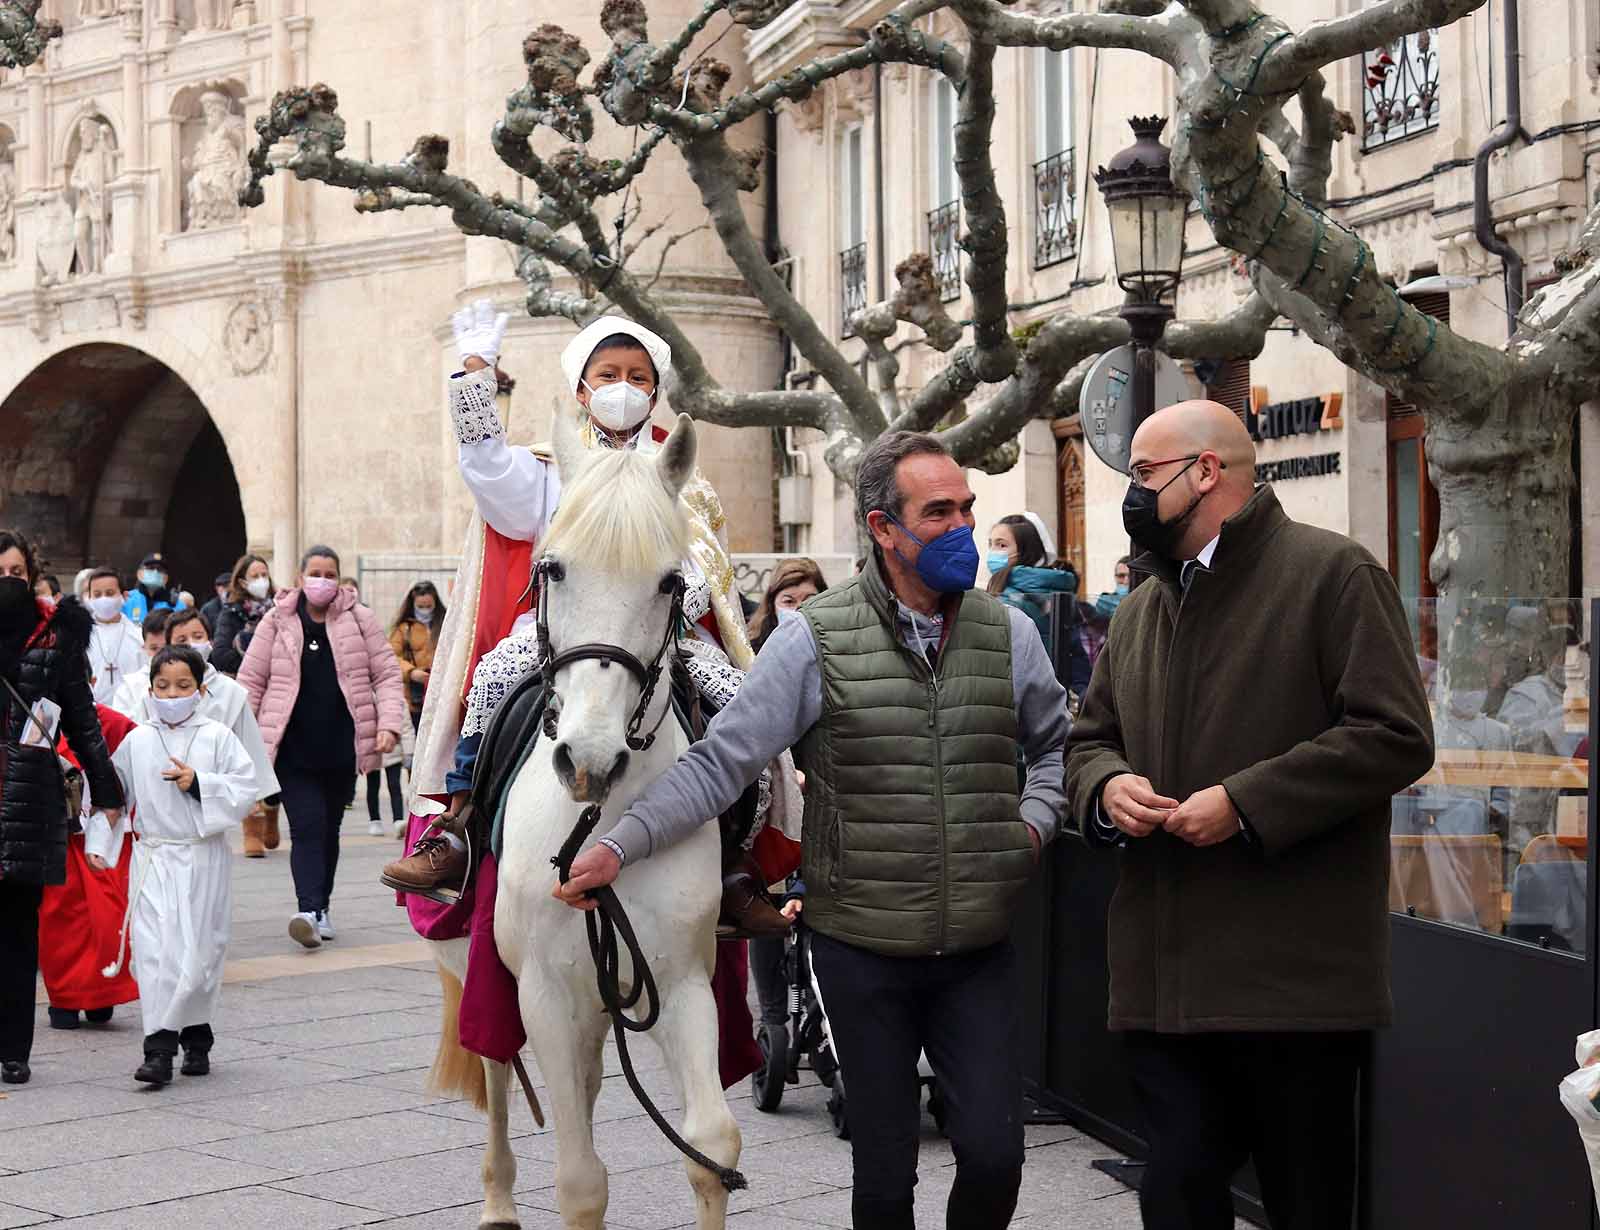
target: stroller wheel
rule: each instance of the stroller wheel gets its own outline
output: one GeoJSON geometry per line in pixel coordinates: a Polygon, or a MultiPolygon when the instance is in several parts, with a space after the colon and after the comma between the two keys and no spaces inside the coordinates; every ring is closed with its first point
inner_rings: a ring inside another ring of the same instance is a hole
{"type": "Polygon", "coordinates": [[[764,1063],[752,1074],[752,1091],[754,1103],[758,1110],[769,1113],[777,1110],[783,1097],[788,1065],[788,1047],[787,1028],[782,1025],[771,1026],[763,1025],[758,1029],[756,1040],[763,1056],[764,1063]]]}
{"type": "Polygon", "coordinates": [[[832,1122],[835,1136],[842,1140],[850,1140],[850,1131],[846,1114],[846,1096],[844,1082],[841,1074],[835,1069],[827,1106],[832,1122]]]}

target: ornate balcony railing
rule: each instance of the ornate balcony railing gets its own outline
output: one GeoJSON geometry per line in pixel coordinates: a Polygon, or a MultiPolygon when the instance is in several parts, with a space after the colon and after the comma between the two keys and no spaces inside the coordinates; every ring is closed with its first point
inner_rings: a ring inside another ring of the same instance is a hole
{"type": "Polygon", "coordinates": [[[862,242],[844,250],[840,254],[842,337],[853,337],[852,318],[867,306],[867,282],[866,243],[862,242]]]}
{"type": "Polygon", "coordinates": [[[930,251],[942,301],[948,302],[959,298],[961,291],[960,249],[959,245],[961,218],[959,201],[953,201],[927,212],[930,251]]]}
{"type": "Polygon", "coordinates": [[[1076,253],[1075,151],[1068,149],[1034,164],[1035,207],[1034,268],[1042,268],[1067,260],[1076,253]]]}
{"type": "Polygon", "coordinates": [[[1436,31],[1426,30],[1404,37],[1377,51],[1362,54],[1363,118],[1362,149],[1370,150],[1437,127],[1440,114],[1439,60],[1436,31]]]}

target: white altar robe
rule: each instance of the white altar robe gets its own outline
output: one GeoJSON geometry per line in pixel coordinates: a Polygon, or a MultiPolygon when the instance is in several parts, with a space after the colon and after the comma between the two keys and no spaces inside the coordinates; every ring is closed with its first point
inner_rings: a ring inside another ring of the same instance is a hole
{"type": "Polygon", "coordinates": [[[197,713],[177,727],[148,720],[124,739],[113,758],[137,835],[131,881],[129,920],[145,1035],[211,1022],[220,989],[230,926],[232,858],[225,831],[240,821],[258,799],[256,770],[245,747],[228,728],[197,713]],[[197,801],[160,775],[169,765],[173,756],[196,770],[201,799],[197,801]]]}
{"type": "Polygon", "coordinates": [[[112,623],[93,622],[87,653],[90,672],[93,678],[92,689],[96,702],[111,705],[119,687],[127,677],[143,672],[148,675],[149,661],[144,653],[142,633],[139,626],[125,616],[112,623]]]}

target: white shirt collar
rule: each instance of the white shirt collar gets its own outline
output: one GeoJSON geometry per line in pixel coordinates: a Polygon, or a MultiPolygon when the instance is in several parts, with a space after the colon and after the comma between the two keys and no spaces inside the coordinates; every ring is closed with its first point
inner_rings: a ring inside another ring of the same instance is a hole
{"type": "Polygon", "coordinates": [[[1214,554],[1220,541],[1220,532],[1215,536],[1198,552],[1196,559],[1200,565],[1210,571],[1214,554]]]}

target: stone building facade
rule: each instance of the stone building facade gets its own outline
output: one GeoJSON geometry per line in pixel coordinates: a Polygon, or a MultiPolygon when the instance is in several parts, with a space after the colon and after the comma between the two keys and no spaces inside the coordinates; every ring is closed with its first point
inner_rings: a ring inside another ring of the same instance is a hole
{"type": "MultiPolygon", "coordinates": [[[[1329,190],[1335,215],[1359,232],[1394,283],[1467,336],[1498,345],[1508,334],[1500,265],[1473,238],[1472,162],[1475,151],[1505,115],[1503,4],[1494,4],[1456,24],[1330,71],[1329,91],[1356,127],[1336,148],[1329,190]]],[[[929,251],[952,278],[950,316],[966,316],[958,263],[959,197],[951,162],[954,97],[927,72],[897,66],[840,79],[779,118],[780,230],[808,304],[840,336],[845,305],[882,299],[897,261],[915,251],[929,251]]],[[[1129,51],[1000,49],[994,70],[999,90],[995,164],[1010,227],[1010,291],[1016,328],[1065,307],[1084,315],[1118,305],[1105,208],[1090,172],[1132,141],[1129,116],[1172,113],[1172,77],[1165,64],[1129,51]]],[[[1308,399],[1323,409],[1313,428],[1264,439],[1259,451],[1290,514],[1354,535],[1393,568],[1404,592],[1426,596],[1431,504],[1420,418],[1281,322],[1253,363],[1201,368],[1213,392],[1241,410],[1272,408],[1277,424],[1306,426],[1308,399]]],[[[1530,289],[1552,277],[1600,183],[1600,5],[1593,0],[1523,0],[1521,74],[1524,139],[1492,159],[1490,181],[1495,224],[1523,255],[1530,289]]],[[[981,530],[1002,515],[1031,508],[1057,527],[1062,550],[1077,561],[1088,595],[1110,587],[1113,562],[1128,548],[1119,513],[1126,480],[1087,451],[1075,417],[1027,427],[1020,465],[1002,476],[973,475],[981,530]]],[[[747,38],[747,53],[756,79],[775,78],[809,57],[851,45],[893,6],[892,0],[813,0],[747,38]]],[[[1238,264],[1196,215],[1190,219],[1178,317],[1212,319],[1235,307],[1250,289],[1238,264]]],[[[794,546],[825,556],[854,550],[848,501],[820,460],[822,442],[801,432],[795,449],[808,455],[813,488],[808,522],[787,529],[794,546]]],[[[1600,519],[1590,517],[1577,535],[1572,592],[1600,587],[1600,519]]],[[[1575,456],[1589,508],[1600,480],[1600,425],[1585,407],[1575,456]]],[[[1359,7],[1360,0],[1279,0],[1269,8],[1294,28],[1359,7]]],[[[918,345],[902,356],[904,386],[920,386],[946,358],[918,345]]],[[[1023,0],[1035,12],[1067,11],[1061,0],[1023,0]]],[[[948,18],[934,14],[922,27],[949,36],[948,18]]],[[[1194,394],[1206,386],[1189,371],[1194,394]]]]}
{"type": "MultiPolygon", "coordinates": [[[[445,0],[397,5],[367,0],[46,0],[43,12],[67,26],[40,64],[0,75],[0,522],[33,530],[63,575],[88,560],[131,569],[147,550],[165,549],[176,577],[198,590],[245,548],[271,556],[277,579],[291,580],[300,549],[315,541],[336,546],[348,566],[445,567],[460,547],[469,508],[444,407],[445,378],[456,364],[448,318],[457,306],[488,295],[513,315],[502,366],[518,380],[510,405],[512,440],[548,439],[551,411],[564,401],[556,358],[573,326],[526,317],[507,251],[492,241],[464,238],[438,210],[358,216],[349,194],[281,175],[269,180],[266,206],[244,214],[232,203],[256,119],[281,88],[324,80],[338,91],[353,155],[399,159],[425,131],[451,137],[453,170],[514,195],[517,178],[497,161],[487,137],[508,93],[524,82],[520,41],[539,20],[561,22],[594,47],[604,46],[595,3],[542,8],[536,18],[516,0],[445,0]]],[[[771,387],[780,377],[780,347],[766,315],[747,297],[713,236],[700,232],[673,247],[658,288],[732,387],[771,387]]],[[[771,433],[703,428],[701,462],[726,501],[735,550],[767,551],[773,538],[771,433]]],[[[698,195],[670,149],[638,184],[639,226],[699,211],[698,195]]],[[[651,6],[657,20],[682,23],[691,9],[678,2],[651,6]]],[[[647,242],[635,258],[653,268],[659,250],[647,242]]],[[[602,130],[595,152],[614,154],[602,130]]],[[[749,202],[759,227],[760,194],[749,202]]]]}

